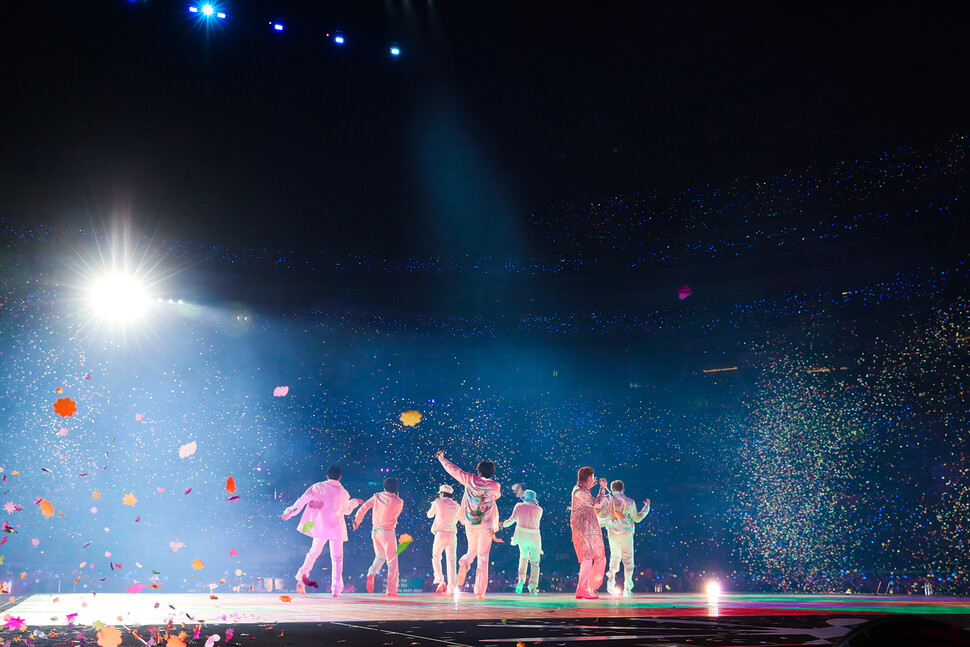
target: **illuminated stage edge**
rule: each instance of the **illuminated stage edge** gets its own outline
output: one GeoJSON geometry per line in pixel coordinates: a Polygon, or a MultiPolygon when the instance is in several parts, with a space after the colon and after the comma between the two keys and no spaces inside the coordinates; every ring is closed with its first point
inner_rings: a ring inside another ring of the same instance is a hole
{"type": "Polygon", "coordinates": [[[275,625],[293,623],[402,621],[425,620],[489,620],[571,618],[661,618],[665,617],[722,618],[754,616],[791,616],[853,614],[908,614],[944,617],[954,625],[970,626],[970,598],[899,596],[746,594],[721,594],[715,606],[706,595],[646,594],[628,598],[605,596],[595,601],[577,601],[572,595],[546,594],[535,597],[499,593],[480,600],[466,593],[457,598],[432,594],[403,594],[395,599],[376,594],[348,594],[336,599],[327,594],[312,594],[305,596],[258,593],[198,594],[119,593],[81,594],[33,594],[4,605],[3,613],[22,618],[28,626],[66,627],[68,614],[77,614],[74,624],[88,627],[95,623],[131,625],[198,624],[270,623],[275,625]]]}

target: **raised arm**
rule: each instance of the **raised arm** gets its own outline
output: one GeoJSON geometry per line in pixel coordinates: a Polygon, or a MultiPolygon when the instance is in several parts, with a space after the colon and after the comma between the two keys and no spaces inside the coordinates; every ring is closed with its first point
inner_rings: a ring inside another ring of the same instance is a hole
{"type": "Polygon", "coordinates": [[[597,511],[603,510],[602,509],[611,502],[606,498],[607,488],[607,483],[605,478],[601,478],[599,481],[599,487],[598,494],[592,507],[597,511]]]}
{"type": "Polygon", "coordinates": [[[650,499],[646,499],[644,502],[644,506],[640,512],[636,514],[635,522],[641,522],[647,515],[650,511],[650,499]]]}
{"type": "Polygon", "coordinates": [[[427,518],[432,518],[435,516],[438,506],[437,502],[437,498],[436,500],[432,502],[430,507],[427,513],[427,518]]]}
{"type": "Polygon", "coordinates": [[[475,475],[471,473],[462,471],[456,466],[443,456],[443,452],[439,451],[436,456],[441,464],[450,475],[467,487],[472,484],[475,475]]]}

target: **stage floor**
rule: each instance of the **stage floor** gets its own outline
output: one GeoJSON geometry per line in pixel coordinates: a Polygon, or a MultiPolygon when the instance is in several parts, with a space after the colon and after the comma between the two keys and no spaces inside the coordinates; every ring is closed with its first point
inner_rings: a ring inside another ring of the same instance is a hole
{"type": "Polygon", "coordinates": [[[466,593],[457,598],[430,594],[403,594],[395,599],[376,594],[347,594],[337,600],[326,594],[281,596],[277,594],[98,594],[34,594],[2,604],[1,613],[24,620],[28,632],[39,629],[63,640],[70,613],[76,629],[88,629],[87,638],[93,638],[95,622],[118,627],[126,637],[124,644],[143,645],[150,626],[188,632],[190,646],[195,628],[203,624],[197,644],[232,625],[241,645],[457,645],[570,645],[576,642],[633,645],[788,645],[833,644],[852,629],[875,617],[896,614],[931,616],[964,628],[970,627],[970,599],[841,595],[781,595],[723,594],[714,607],[705,595],[646,594],[628,598],[601,597],[598,601],[580,601],[569,595],[549,594],[537,596],[491,595],[481,601],[466,593]]]}

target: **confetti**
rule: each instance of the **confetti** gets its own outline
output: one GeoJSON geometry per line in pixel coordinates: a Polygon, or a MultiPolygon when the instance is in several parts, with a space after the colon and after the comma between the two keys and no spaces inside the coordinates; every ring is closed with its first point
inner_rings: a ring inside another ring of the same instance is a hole
{"type": "Polygon", "coordinates": [[[55,412],[62,417],[72,417],[77,410],[75,402],[69,398],[60,398],[52,405],[55,412]]]}

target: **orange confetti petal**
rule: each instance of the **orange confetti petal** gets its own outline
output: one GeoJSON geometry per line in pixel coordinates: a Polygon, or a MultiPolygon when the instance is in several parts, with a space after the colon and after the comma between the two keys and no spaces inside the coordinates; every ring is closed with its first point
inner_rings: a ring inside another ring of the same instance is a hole
{"type": "Polygon", "coordinates": [[[48,501],[46,499],[42,499],[40,504],[42,515],[49,518],[54,515],[54,508],[52,504],[48,501]]]}
{"type": "Polygon", "coordinates": [[[227,480],[226,485],[226,489],[228,493],[233,494],[236,492],[236,484],[234,479],[231,475],[227,480]]]}
{"type": "Polygon", "coordinates": [[[195,559],[191,564],[194,569],[198,570],[202,569],[205,565],[200,559],[195,559]]]}
{"type": "Polygon", "coordinates": [[[75,402],[69,398],[60,398],[53,404],[54,412],[63,417],[71,417],[77,410],[75,402]]]}
{"type": "Polygon", "coordinates": [[[122,641],[122,635],[119,630],[111,626],[104,626],[97,634],[97,644],[101,647],[118,647],[122,641]]]}

